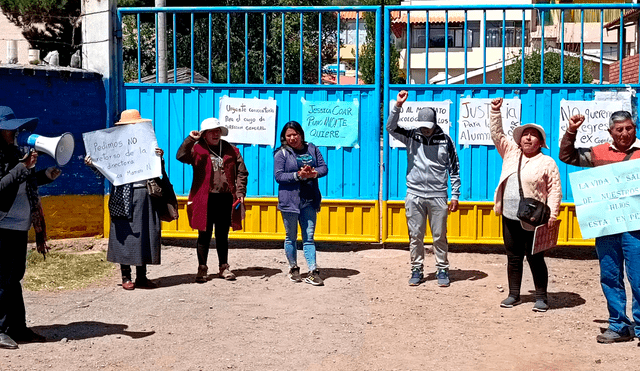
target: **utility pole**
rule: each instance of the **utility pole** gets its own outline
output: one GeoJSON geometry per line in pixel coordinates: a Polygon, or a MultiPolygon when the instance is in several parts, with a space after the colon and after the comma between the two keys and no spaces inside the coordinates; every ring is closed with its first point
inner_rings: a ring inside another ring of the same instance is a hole
{"type": "MultiPolygon", "coordinates": [[[[157,28],[157,51],[158,67],[158,71],[156,71],[158,83],[167,83],[167,66],[166,57],[167,53],[166,30],[166,13],[160,12],[157,17],[158,21],[157,28]]],[[[155,7],[166,7],[166,0],[155,0],[155,7]]]]}

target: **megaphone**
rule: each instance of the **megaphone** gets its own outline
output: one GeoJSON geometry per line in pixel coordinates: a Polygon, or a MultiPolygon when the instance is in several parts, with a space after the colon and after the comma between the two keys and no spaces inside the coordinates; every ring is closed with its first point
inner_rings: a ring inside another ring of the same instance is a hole
{"type": "Polygon", "coordinates": [[[54,158],[58,166],[65,166],[70,160],[74,151],[75,143],[74,139],[71,133],[65,133],[58,137],[47,137],[23,131],[17,137],[18,146],[27,146],[35,148],[36,151],[43,152],[54,158]]]}

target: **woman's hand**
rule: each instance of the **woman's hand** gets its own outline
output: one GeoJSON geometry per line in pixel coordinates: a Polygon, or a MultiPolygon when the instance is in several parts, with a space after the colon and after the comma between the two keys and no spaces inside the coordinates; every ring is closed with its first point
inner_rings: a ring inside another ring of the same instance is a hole
{"type": "Polygon", "coordinates": [[[84,161],[85,165],[89,166],[93,166],[93,164],[91,156],[88,154],[87,154],[84,159],[84,161]]]}
{"type": "Polygon", "coordinates": [[[309,165],[306,165],[298,171],[298,176],[302,179],[316,178],[317,176],[317,172],[314,168],[309,165]]]}
{"type": "Polygon", "coordinates": [[[160,156],[162,159],[164,152],[161,148],[156,148],[155,151],[156,155],[160,156]]]}
{"type": "Polygon", "coordinates": [[[548,228],[552,228],[557,219],[554,217],[550,217],[548,222],[547,225],[548,228]]]}
{"type": "Polygon", "coordinates": [[[503,98],[496,98],[492,100],[491,105],[491,109],[495,111],[499,111],[503,103],[503,98]]]}
{"type": "Polygon", "coordinates": [[[38,154],[36,151],[32,151],[25,155],[25,156],[22,160],[27,169],[32,169],[36,165],[38,154]]]}
{"type": "Polygon", "coordinates": [[[189,136],[195,140],[199,140],[201,136],[201,133],[199,131],[195,130],[194,130],[190,132],[189,136]]]}
{"type": "Polygon", "coordinates": [[[53,166],[46,169],[45,173],[48,178],[53,181],[54,180],[62,173],[62,170],[54,166],[53,166]]]}

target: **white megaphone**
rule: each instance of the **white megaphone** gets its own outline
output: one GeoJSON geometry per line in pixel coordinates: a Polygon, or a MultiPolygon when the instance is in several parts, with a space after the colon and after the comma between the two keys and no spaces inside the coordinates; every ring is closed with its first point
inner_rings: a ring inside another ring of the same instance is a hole
{"type": "Polygon", "coordinates": [[[58,166],[65,166],[70,160],[74,151],[75,143],[74,139],[71,133],[65,133],[58,137],[47,137],[23,131],[17,137],[18,146],[28,146],[36,149],[36,151],[43,152],[54,158],[58,166]]]}

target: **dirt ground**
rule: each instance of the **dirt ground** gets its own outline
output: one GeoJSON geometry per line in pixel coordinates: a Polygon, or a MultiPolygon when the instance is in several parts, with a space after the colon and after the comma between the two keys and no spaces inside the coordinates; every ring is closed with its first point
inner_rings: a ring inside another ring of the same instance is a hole
{"type": "MultiPolygon", "coordinates": [[[[206,284],[194,284],[197,263],[194,240],[164,240],[161,266],[149,266],[149,277],[161,285],[158,289],[126,291],[121,288],[117,269],[113,275],[82,290],[47,292],[24,292],[29,326],[49,339],[45,344],[21,344],[19,350],[0,350],[0,370],[442,370],[639,370],[640,356],[638,341],[609,345],[596,344],[595,336],[607,326],[606,304],[599,285],[598,263],[592,248],[559,248],[546,255],[550,274],[550,310],[545,313],[533,313],[533,284],[527,267],[523,284],[523,303],[511,309],[499,308],[499,302],[507,296],[506,259],[500,246],[450,246],[451,287],[437,288],[433,272],[420,287],[409,287],[409,254],[406,246],[319,243],[318,260],[325,287],[289,282],[285,257],[280,242],[231,242],[230,261],[237,280],[229,283],[212,275],[206,284]]],[[[216,252],[211,250],[209,267],[217,265],[216,252]]],[[[428,256],[426,271],[432,271],[434,256],[428,256]]],[[[304,273],[307,269],[300,250],[298,259],[304,273]]],[[[106,240],[98,240],[93,248],[103,248],[106,240]]]]}

